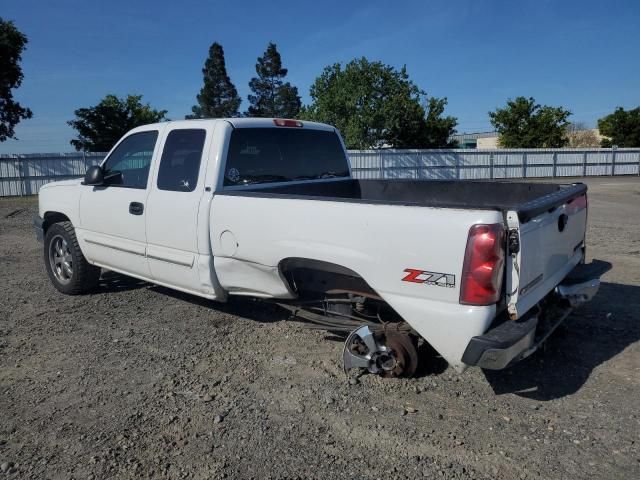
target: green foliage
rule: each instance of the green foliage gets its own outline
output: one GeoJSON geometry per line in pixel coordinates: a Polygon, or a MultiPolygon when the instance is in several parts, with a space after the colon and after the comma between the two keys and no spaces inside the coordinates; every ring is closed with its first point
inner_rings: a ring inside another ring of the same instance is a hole
{"type": "Polygon", "coordinates": [[[420,148],[454,148],[458,146],[456,140],[449,140],[450,136],[456,132],[455,128],[457,125],[457,118],[450,116],[443,116],[444,110],[447,103],[447,98],[438,99],[440,98],[430,97],[427,104],[427,115],[425,123],[424,137],[420,148]]]}
{"type": "Polygon", "coordinates": [[[78,133],[78,137],[70,142],[78,151],[82,150],[92,152],[108,152],[122,136],[130,130],[136,127],[165,120],[166,110],[155,110],[148,104],[141,104],[142,95],[128,95],[125,99],[121,99],[114,95],[107,95],[98,105],[87,108],[82,108],[75,110],[76,119],[68,122],[78,133]]]}
{"type": "Polygon", "coordinates": [[[600,134],[609,138],[604,138],[600,144],[604,147],[610,147],[614,145],[621,147],[633,148],[640,147],[640,107],[626,111],[622,107],[618,107],[614,112],[598,120],[598,126],[600,134]]]}
{"type": "Polygon", "coordinates": [[[283,80],[289,71],[282,67],[281,57],[274,43],[269,43],[267,48],[262,57],[257,58],[256,71],[257,77],[252,78],[249,84],[252,93],[248,97],[250,104],[246,115],[252,117],[267,117],[296,118],[301,108],[301,102],[297,87],[293,86],[288,82],[284,83],[283,80]]]}
{"type": "Polygon", "coordinates": [[[0,142],[7,140],[15,137],[14,127],[23,119],[32,118],[32,113],[30,109],[22,107],[20,103],[13,99],[12,90],[17,88],[22,84],[23,76],[20,64],[22,54],[28,41],[26,36],[19,31],[11,21],[5,21],[0,16],[0,142]]]}
{"type": "Polygon", "coordinates": [[[187,118],[217,118],[234,117],[239,116],[239,108],[241,101],[236,89],[227,74],[223,49],[221,45],[217,43],[213,43],[209,50],[209,55],[202,70],[204,78],[204,85],[197,97],[198,104],[192,107],[193,114],[185,117],[187,118]]]}
{"type": "Polygon", "coordinates": [[[400,71],[380,62],[371,62],[363,57],[351,61],[343,67],[339,64],[327,66],[311,87],[312,104],[303,110],[302,118],[332,124],[341,131],[348,149],[363,149],[387,146],[398,148],[436,148],[455,146],[449,140],[449,136],[454,133],[457,121],[453,116],[442,117],[447,99],[430,98],[426,104],[426,112],[422,102],[426,99],[426,93],[418,88],[409,78],[404,66],[400,71]]]}
{"type": "Polygon", "coordinates": [[[507,101],[506,107],[497,109],[493,112],[489,112],[490,121],[499,134],[499,142],[502,147],[509,148],[557,148],[565,146],[567,142],[567,128],[569,124],[567,119],[572,113],[560,107],[542,106],[535,103],[534,99],[521,96],[507,101]]]}

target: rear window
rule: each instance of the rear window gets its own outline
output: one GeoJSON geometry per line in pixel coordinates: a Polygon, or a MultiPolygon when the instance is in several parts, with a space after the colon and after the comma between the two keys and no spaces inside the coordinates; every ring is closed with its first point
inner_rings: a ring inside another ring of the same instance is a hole
{"type": "Polygon", "coordinates": [[[348,161],[338,136],[334,132],[315,130],[305,130],[301,128],[277,128],[239,128],[232,131],[224,178],[224,186],[244,185],[271,182],[279,182],[344,177],[349,177],[348,161]]]}

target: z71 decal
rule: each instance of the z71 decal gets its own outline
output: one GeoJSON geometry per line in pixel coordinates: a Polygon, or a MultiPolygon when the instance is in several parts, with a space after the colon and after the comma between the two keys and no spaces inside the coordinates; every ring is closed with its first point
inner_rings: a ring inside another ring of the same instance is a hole
{"type": "Polygon", "coordinates": [[[408,282],[451,288],[455,288],[455,275],[451,274],[441,273],[408,268],[403,271],[408,274],[401,280],[408,282]]]}

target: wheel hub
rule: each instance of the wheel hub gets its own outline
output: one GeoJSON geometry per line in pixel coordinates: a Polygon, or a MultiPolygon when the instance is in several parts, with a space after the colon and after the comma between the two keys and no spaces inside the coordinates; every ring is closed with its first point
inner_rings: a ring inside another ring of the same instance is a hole
{"type": "Polygon", "coordinates": [[[392,371],[396,367],[397,363],[395,356],[393,352],[377,352],[373,354],[371,360],[375,363],[379,370],[392,371]]]}
{"type": "Polygon", "coordinates": [[[343,365],[346,372],[354,368],[366,369],[371,373],[378,374],[384,377],[409,377],[414,374],[418,364],[417,351],[414,344],[409,335],[396,332],[388,332],[382,335],[377,335],[366,325],[358,328],[352,332],[346,340],[343,352],[343,365]]]}
{"type": "Polygon", "coordinates": [[[67,242],[61,235],[57,235],[51,239],[49,250],[49,260],[52,273],[59,282],[66,284],[70,282],[73,275],[73,261],[71,252],[67,242]]]}

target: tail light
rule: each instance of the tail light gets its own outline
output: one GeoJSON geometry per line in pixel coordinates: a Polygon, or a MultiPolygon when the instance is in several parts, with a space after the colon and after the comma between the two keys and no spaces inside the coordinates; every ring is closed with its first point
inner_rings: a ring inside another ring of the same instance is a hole
{"type": "Polygon", "coordinates": [[[579,211],[583,209],[588,209],[588,202],[587,195],[586,193],[572,200],[566,205],[565,210],[566,214],[570,215],[579,211]]]}
{"type": "Polygon", "coordinates": [[[501,290],[505,255],[504,248],[504,227],[500,224],[479,224],[471,227],[469,231],[465,254],[461,280],[460,303],[470,305],[488,305],[496,303],[499,299],[501,290]]]}
{"type": "Polygon", "coordinates": [[[297,128],[303,127],[303,123],[299,121],[295,120],[285,119],[274,119],[273,121],[276,126],[293,127],[299,127],[297,128]]]}

